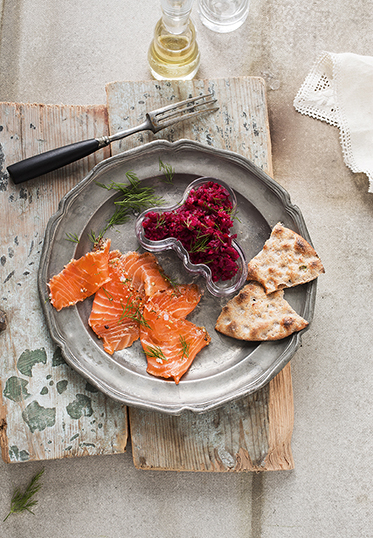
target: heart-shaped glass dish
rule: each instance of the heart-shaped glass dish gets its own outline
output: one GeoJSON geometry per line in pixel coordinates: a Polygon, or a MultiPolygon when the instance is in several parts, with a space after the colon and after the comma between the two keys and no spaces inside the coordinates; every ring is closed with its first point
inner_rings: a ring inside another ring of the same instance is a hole
{"type": "MultiPolygon", "coordinates": [[[[213,295],[217,297],[225,297],[237,292],[246,281],[247,273],[247,264],[245,254],[237,241],[230,234],[228,250],[233,249],[232,256],[235,258],[236,272],[232,278],[216,280],[216,269],[214,275],[209,266],[204,263],[194,263],[192,262],[188,251],[177,237],[171,235],[155,240],[147,237],[145,227],[149,219],[155,219],[158,223],[162,221],[162,215],[169,217],[172,214],[178,216],[181,209],[186,203],[190,196],[193,196],[198,189],[203,187],[207,187],[209,183],[217,184],[226,197],[229,204],[229,214],[232,218],[237,211],[237,201],[234,191],[224,182],[212,177],[201,177],[190,183],[186,189],[179,203],[168,207],[154,207],[146,210],[136,219],[135,229],[138,240],[143,248],[148,251],[155,253],[171,249],[175,251],[180,259],[181,259],[186,270],[193,274],[202,276],[205,280],[207,290],[213,295]]],[[[219,265],[219,261],[215,255],[213,263],[219,265]]],[[[231,260],[227,258],[227,264],[232,264],[231,260]]],[[[220,266],[224,265],[224,261],[220,260],[220,266]]]]}

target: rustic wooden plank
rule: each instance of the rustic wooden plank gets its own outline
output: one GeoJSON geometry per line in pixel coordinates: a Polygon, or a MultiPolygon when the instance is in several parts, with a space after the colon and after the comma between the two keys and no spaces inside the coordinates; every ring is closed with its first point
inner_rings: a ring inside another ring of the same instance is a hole
{"type": "MultiPolygon", "coordinates": [[[[188,471],[254,471],[292,469],[294,465],[291,450],[291,439],[293,424],[293,402],[290,363],[267,386],[253,395],[228,404],[217,410],[201,415],[188,412],[176,417],[133,408],[129,409],[133,458],[135,466],[140,469],[150,469],[188,471]]],[[[181,81],[169,81],[117,82],[106,85],[110,133],[127,128],[143,121],[146,111],[195,95],[213,90],[219,100],[220,112],[201,118],[195,122],[183,122],[157,134],[142,133],[123,140],[113,145],[112,152],[117,153],[157,138],[165,138],[172,141],[184,138],[243,154],[268,173],[272,174],[271,147],[264,80],[252,76],[226,79],[181,81]]]]}
{"type": "Polygon", "coordinates": [[[269,421],[270,425],[269,432],[269,450],[265,466],[267,470],[276,470],[280,469],[285,470],[294,468],[294,462],[291,449],[291,439],[294,421],[294,409],[292,385],[291,372],[291,363],[288,363],[284,369],[269,383],[269,421]]]}
{"type": "Polygon", "coordinates": [[[129,409],[134,462],[137,468],[159,470],[232,472],[233,471],[253,471],[291,469],[294,465],[290,445],[293,422],[293,405],[290,362],[276,377],[273,381],[261,390],[247,397],[228,404],[221,408],[202,415],[196,415],[190,412],[184,413],[179,417],[170,417],[158,413],[148,412],[133,408],[129,409]]]}
{"type": "Polygon", "coordinates": [[[90,385],[64,362],[59,351],[52,342],[46,328],[37,290],[37,272],[45,228],[49,218],[57,209],[60,199],[97,163],[111,154],[108,148],[62,169],[18,186],[9,181],[6,167],[14,162],[37,153],[79,140],[107,134],[108,128],[106,106],[81,107],[77,106],[56,106],[0,103],[0,203],[2,210],[0,214],[1,243],[0,248],[1,309],[7,313],[8,328],[0,334],[0,442],[3,460],[8,462],[50,459],[91,454],[107,454],[124,452],[127,441],[127,412],[125,407],[109,399],[90,385]]]}
{"type": "Polygon", "coordinates": [[[246,398],[238,400],[202,415],[186,412],[177,417],[170,417],[166,415],[152,412],[144,412],[138,409],[130,408],[131,435],[135,467],[145,469],[172,469],[180,471],[226,471],[247,470],[248,464],[254,471],[261,468],[268,452],[269,421],[268,410],[269,387],[246,398]]]}
{"type": "Polygon", "coordinates": [[[112,155],[158,138],[174,141],[181,139],[189,139],[220,148],[230,150],[246,156],[262,169],[272,174],[271,147],[264,81],[260,78],[252,77],[235,78],[211,80],[173,81],[114,82],[106,86],[110,133],[113,133],[142,123],[146,112],[189,97],[213,91],[218,98],[220,110],[212,114],[200,117],[198,120],[181,122],[156,134],[145,132],[134,135],[112,144],[112,155]]]}

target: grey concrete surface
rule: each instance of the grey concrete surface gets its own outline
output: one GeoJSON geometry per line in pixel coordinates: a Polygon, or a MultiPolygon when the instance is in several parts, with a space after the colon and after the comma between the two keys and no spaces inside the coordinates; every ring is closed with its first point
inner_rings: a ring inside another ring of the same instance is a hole
{"type": "MultiPolygon", "coordinates": [[[[249,19],[241,29],[226,35],[214,34],[199,23],[195,5],[193,9],[202,59],[198,78],[249,75],[265,77],[267,84],[275,179],[289,191],[293,202],[301,207],[314,243],[327,270],[319,282],[315,319],[292,363],[295,410],[295,421],[292,445],[296,468],[292,471],[261,474],[200,474],[138,471],[133,468],[130,447],[125,455],[9,465],[0,462],[0,517],[6,515],[14,486],[23,486],[36,471],[45,466],[44,483],[34,515],[23,514],[9,518],[5,524],[0,523],[1,538],[105,538],[149,538],[371,538],[373,534],[373,433],[372,410],[373,346],[373,256],[372,251],[373,195],[367,193],[368,181],[364,174],[354,174],[344,166],[337,129],[296,113],[291,103],[317,55],[322,51],[373,54],[373,5],[372,0],[252,0],[249,19]]],[[[104,84],[114,80],[149,79],[146,54],[160,10],[158,0],[1,0],[0,101],[82,104],[105,103],[104,84]]]]}

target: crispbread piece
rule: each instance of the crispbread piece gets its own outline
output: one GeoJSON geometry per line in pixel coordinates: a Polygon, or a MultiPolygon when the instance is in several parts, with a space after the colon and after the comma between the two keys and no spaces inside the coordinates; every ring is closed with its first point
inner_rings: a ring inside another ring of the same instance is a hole
{"type": "Polygon", "coordinates": [[[241,291],[224,306],[215,326],[216,330],[226,335],[240,340],[257,341],[279,340],[288,336],[295,332],[303,329],[308,326],[308,322],[296,313],[289,304],[283,297],[285,291],[281,290],[266,295],[264,288],[256,282],[251,282],[244,287],[241,291]]]}
{"type": "Polygon", "coordinates": [[[302,284],[310,281],[316,278],[325,271],[322,263],[313,247],[300,235],[278,223],[273,229],[270,237],[265,243],[262,250],[248,263],[248,273],[247,280],[260,282],[264,286],[266,293],[271,293],[277,290],[302,284]]]}

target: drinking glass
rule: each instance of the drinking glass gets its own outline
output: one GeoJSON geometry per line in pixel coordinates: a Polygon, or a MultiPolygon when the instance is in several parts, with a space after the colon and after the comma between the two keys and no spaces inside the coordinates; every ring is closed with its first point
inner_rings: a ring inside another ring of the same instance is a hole
{"type": "Polygon", "coordinates": [[[249,0],[199,0],[198,9],[201,20],[204,25],[211,30],[221,33],[225,33],[233,31],[239,28],[245,21],[248,15],[249,9],[249,0]]]}

